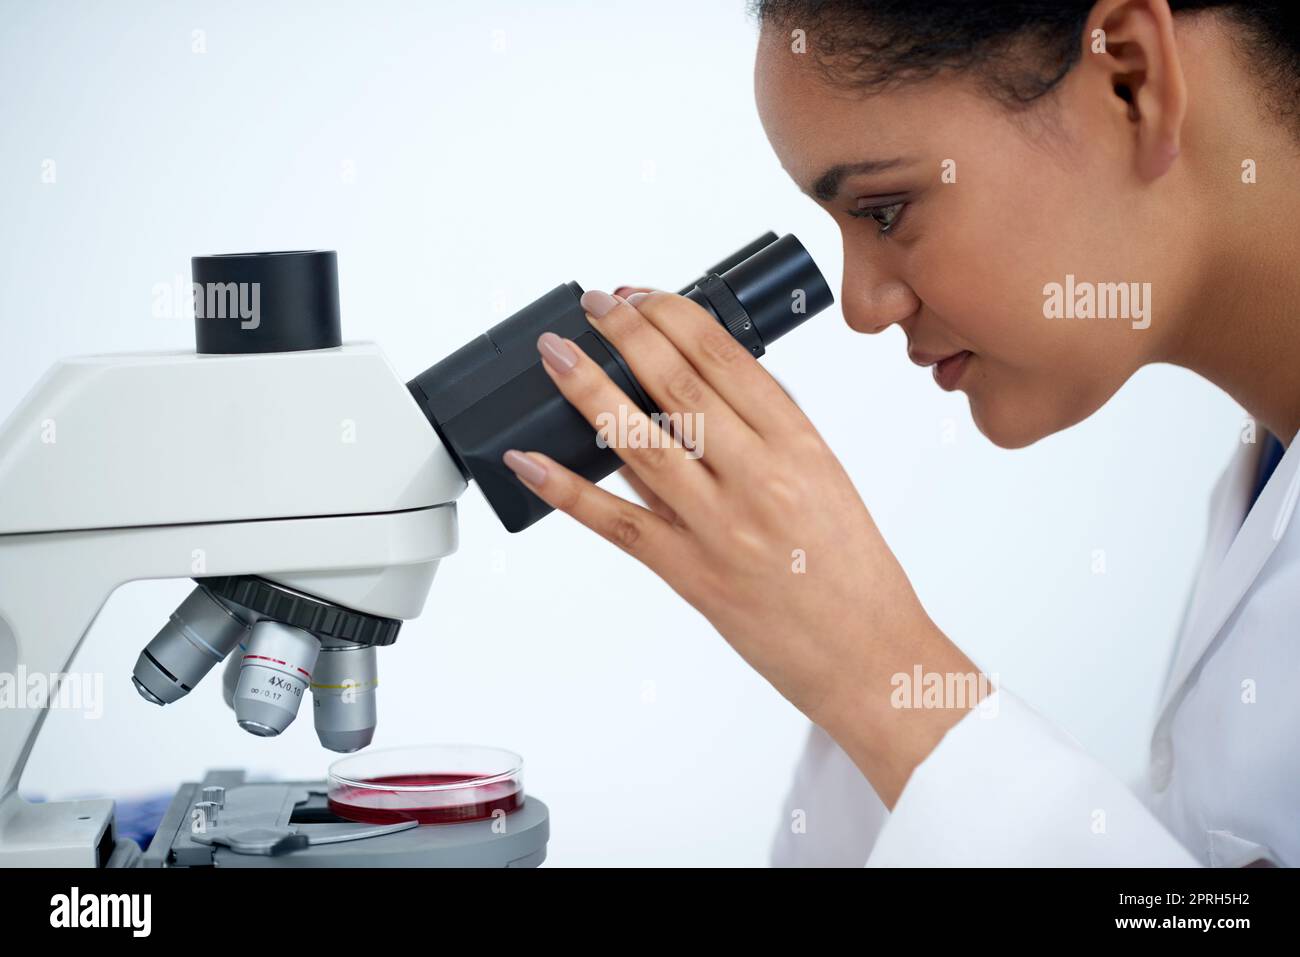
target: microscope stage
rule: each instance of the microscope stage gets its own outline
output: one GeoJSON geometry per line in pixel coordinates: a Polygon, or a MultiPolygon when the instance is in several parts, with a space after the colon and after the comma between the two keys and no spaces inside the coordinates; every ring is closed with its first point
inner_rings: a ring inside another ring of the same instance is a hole
{"type": "Polygon", "coordinates": [[[350,822],[330,812],[324,782],[246,782],[243,770],[210,771],[201,782],[181,785],[139,866],[244,868],[289,867],[534,867],[544,862],[549,834],[549,812],[544,802],[528,796],[518,809],[497,818],[449,824],[422,825],[398,824],[386,828],[350,822]],[[217,825],[206,833],[194,834],[195,804],[202,804],[204,788],[224,787],[224,802],[217,814],[217,825]],[[351,839],[342,839],[351,831],[373,835],[351,839]]]}

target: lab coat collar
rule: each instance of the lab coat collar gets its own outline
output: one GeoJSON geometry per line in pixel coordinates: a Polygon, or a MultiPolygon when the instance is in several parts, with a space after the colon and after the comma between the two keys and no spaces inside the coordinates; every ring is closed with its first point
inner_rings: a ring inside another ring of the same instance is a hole
{"type": "Polygon", "coordinates": [[[1177,645],[1159,709],[1160,724],[1170,719],[1198,665],[1257,577],[1292,522],[1300,489],[1300,450],[1294,437],[1253,507],[1250,503],[1263,443],[1243,444],[1214,489],[1204,565],[1198,574],[1196,593],[1202,597],[1191,609],[1177,645]]]}

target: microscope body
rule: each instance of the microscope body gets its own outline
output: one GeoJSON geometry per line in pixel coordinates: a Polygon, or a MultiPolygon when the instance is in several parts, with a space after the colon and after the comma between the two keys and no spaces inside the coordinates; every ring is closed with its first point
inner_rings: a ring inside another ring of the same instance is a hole
{"type": "MultiPolygon", "coordinates": [[[[423,609],[439,560],[457,549],[456,499],[474,479],[507,530],[520,532],[551,510],[518,483],[500,459],[506,448],[540,449],[595,482],[619,464],[543,374],[534,342],[543,330],[573,336],[646,412],[653,408],[621,355],[588,326],[575,282],[558,287],[405,384],[375,345],[342,343],[336,255],[328,250],[201,256],[193,260],[196,351],[75,358],[56,363],[0,428],[0,676],[41,675],[58,684],[111,592],[127,581],[192,577],[197,587],[140,654],[132,678],[143,699],[162,706],[185,696],[219,661],[228,661],[223,689],[243,729],[272,737],[291,722],[309,686],[323,746],[346,753],[367,746],[374,729],[375,652],[423,609]]],[[[510,841],[479,821],[379,835],[338,824],[294,824],[283,794],[242,784],[230,814],[244,829],[223,834],[225,866],[250,866],[263,852],[281,866],[330,866],[362,860],[405,866],[536,865],[545,857],[549,812],[539,800],[525,802],[510,841]],[[312,851],[280,855],[278,842],[247,841],[269,828],[312,851]],[[337,858],[326,848],[349,840],[366,841],[337,858]]],[[[49,702],[0,709],[0,866],[129,866],[131,842],[116,842],[110,799],[29,804],[16,791],[49,702]]],[[[708,271],[681,293],[704,308],[754,355],[834,301],[822,275],[797,239],[768,233],[708,271]]],[[[155,866],[171,866],[179,858],[212,861],[214,833],[185,837],[173,826],[171,858],[155,855],[155,866]]],[[[210,803],[196,784],[179,792],[168,822],[210,803]]]]}
{"type": "MultiPolygon", "coordinates": [[[[125,582],[144,579],[250,576],[321,601],[387,620],[419,616],[440,559],[457,549],[456,501],[467,483],[380,349],[367,343],[312,350],[226,355],[171,353],[76,358],[56,363],[0,428],[0,674],[63,676],[109,594],[125,582]]],[[[31,804],[17,796],[19,778],[42,724],[46,707],[0,708],[0,865],[102,865],[113,848],[111,800],[31,804]]]]}

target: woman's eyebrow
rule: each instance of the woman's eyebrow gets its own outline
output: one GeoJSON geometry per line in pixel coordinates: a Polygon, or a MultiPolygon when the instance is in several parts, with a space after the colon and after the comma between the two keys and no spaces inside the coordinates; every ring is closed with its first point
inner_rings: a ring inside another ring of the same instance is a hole
{"type": "Polygon", "coordinates": [[[817,199],[823,201],[831,201],[838,195],[843,179],[849,176],[876,173],[904,165],[911,161],[899,158],[880,160],[868,160],[856,163],[836,165],[826,170],[814,183],[808,192],[817,199]]]}

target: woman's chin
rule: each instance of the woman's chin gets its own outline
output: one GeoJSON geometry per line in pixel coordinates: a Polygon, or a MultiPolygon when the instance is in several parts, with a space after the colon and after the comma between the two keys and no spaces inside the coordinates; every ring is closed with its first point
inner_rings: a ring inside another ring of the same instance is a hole
{"type": "Polygon", "coordinates": [[[1043,422],[1027,418],[1022,411],[1007,409],[990,409],[971,396],[970,405],[973,420],[979,431],[995,445],[1001,448],[1011,450],[1024,448],[1060,429],[1045,426],[1043,422]]]}

